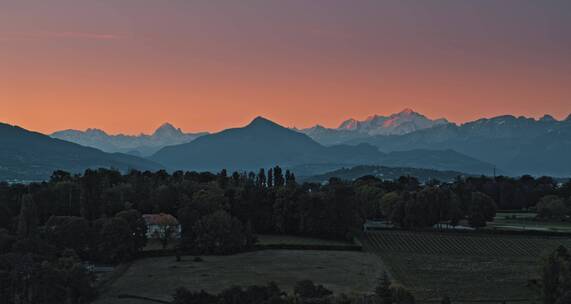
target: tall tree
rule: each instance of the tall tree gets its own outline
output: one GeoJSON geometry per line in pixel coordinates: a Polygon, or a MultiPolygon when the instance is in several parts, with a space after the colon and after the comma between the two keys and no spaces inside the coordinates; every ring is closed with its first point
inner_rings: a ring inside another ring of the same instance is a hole
{"type": "Polygon", "coordinates": [[[26,194],[22,196],[21,203],[21,208],[18,223],[17,235],[21,238],[28,238],[36,236],[38,231],[37,230],[39,223],[38,216],[37,207],[33,198],[31,194],[26,194]]]}
{"type": "Polygon", "coordinates": [[[2,202],[0,200],[0,229],[5,229],[10,230],[12,227],[12,215],[9,208],[2,202]]]}
{"type": "Polygon", "coordinates": [[[296,181],[294,173],[289,171],[290,170],[286,170],[285,181],[287,187],[295,187],[296,183],[296,181]]]}
{"type": "Polygon", "coordinates": [[[109,219],[101,219],[98,221],[103,221],[101,229],[99,232],[99,239],[98,250],[100,259],[106,262],[114,263],[126,261],[132,258],[135,253],[133,250],[135,247],[133,244],[132,233],[127,221],[121,218],[116,217],[109,219]]]}
{"type": "Polygon", "coordinates": [[[241,222],[224,211],[220,210],[210,215],[203,217],[197,222],[193,228],[196,236],[195,243],[195,248],[202,253],[219,254],[227,254],[239,252],[245,249],[247,245],[253,243],[246,238],[251,237],[247,235],[241,222]]]}
{"type": "Polygon", "coordinates": [[[227,171],[228,170],[224,169],[218,174],[217,179],[218,183],[220,187],[220,188],[225,189],[228,183],[227,171]]]}
{"type": "Polygon", "coordinates": [[[103,207],[101,201],[101,178],[97,171],[91,170],[89,169],[85,171],[80,183],[81,189],[80,203],[81,201],[81,216],[90,221],[97,219],[103,214],[103,207]]]}
{"type": "Polygon", "coordinates": [[[282,173],[282,169],[278,166],[277,166],[273,168],[274,180],[274,184],[276,188],[283,187],[285,183],[285,181],[282,173]]]}
{"type": "Polygon", "coordinates": [[[479,192],[472,192],[472,198],[470,207],[469,222],[472,227],[482,227],[486,226],[486,221],[492,221],[495,216],[496,210],[496,206],[494,200],[486,194],[479,192]]]}
{"type": "Polygon", "coordinates": [[[267,184],[268,188],[272,188],[274,184],[274,177],[273,170],[271,167],[268,171],[267,184]]]}
{"type": "Polygon", "coordinates": [[[262,167],[259,172],[257,178],[257,184],[260,189],[265,187],[266,185],[266,178],[265,171],[262,167]]]}
{"type": "Polygon", "coordinates": [[[78,254],[83,255],[86,251],[88,244],[90,230],[89,229],[89,224],[85,218],[69,216],[51,216],[45,224],[46,228],[45,235],[48,240],[61,249],[69,248],[74,250],[78,254]]]}
{"type": "Polygon", "coordinates": [[[128,224],[130,228],[133,241],[134,251],[137,252],[141,250],[146,246],[147,242],[147,226],[144,219],[139,211],[134,209],[130,209],[118,213],[115,217],[124,219],[128,224]]]}

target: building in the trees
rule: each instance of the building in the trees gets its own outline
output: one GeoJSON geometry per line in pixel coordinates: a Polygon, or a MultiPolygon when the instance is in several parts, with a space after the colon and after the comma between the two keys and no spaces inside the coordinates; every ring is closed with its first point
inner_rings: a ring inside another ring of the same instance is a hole
{"type": "Polygon", "coordinates": [[[177,239],[180,238],[181,232],[181,226],[178,220],[173,216],[169,214],[159,213],[161,214],[148,214],[142,215],[145,221],[147,226],[147,238],[150,239],[175,238],[177,239]]]}
{"type": "Polygon", "coordinates": [[[367,220],[363,225],[363,231],[366,232],[370,231],[386,229],[391,229],[396,227],[393,224],[388,221],[384,219],[374,219],[370,220],[367,220]]]}

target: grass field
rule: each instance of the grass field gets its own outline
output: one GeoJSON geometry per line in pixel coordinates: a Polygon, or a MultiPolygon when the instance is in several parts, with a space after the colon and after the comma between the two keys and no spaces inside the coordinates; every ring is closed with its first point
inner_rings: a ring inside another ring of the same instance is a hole
{"type": "Polygon", "coordinates": [[[493,229],[516,230],[520,231],[525,230],[532,230],[543,231],[558,232],[571,233],[571,223],[560,221],[544,221],[536,220],[536,213],[518,212],[498,212],[493,222],[488,222],[488,228],[493,229]]]}
{"type": "Polygon", "coordinates": [[[291,292],[295,283],[300,280],[309,279],[330,289],[337,293],[359,294],[372,292],[383,271],[381,260],[376,255],[359,252],[298,250],[263,250],[229,256],[204,256],[202,262],[194,262],[192,256],[185,256],[181,262],[176,262],[174,257],[149,258],[135,261],[128,271],[116,281],[112,285],[95,303],[100,304],[131,304],[140,303],[140,300],[117,299],[117,295],[124,294],[140,296],[169,301],[176,288],[185,287],[194,290],[204,290],[215,293],[232,286],[264,285],[269,281],[274,281],[284,290],[291,292]]]}
{"type": "Polygon", "coordinates": [[[496,302],[500,300],[528,299],[531,303],[537,297],[537,293],[529,284],[529,280],[537,278],[539,261],[543,253],[554,249],[561,244],[571,246],[571,239],[549,238],[526,236],[509,236],[420,232],[390,231],[367,233],[363,240],[365,250],[379,255],[395,280],[412,290],[420,302],[433,302],[447,294],[456,303],[466,303],[472,301],[487,301],[496,302]]]}
{"type": "Polygon", "coordinates": [[[352,245],[352,242],[347,242],[332,240],[327,240],[315,238],[310,238],[294,236],[282,235],[257,235],[258,240],[257,244],[264,245],[308,245],[331,246],[341,246],[352,245]]]}

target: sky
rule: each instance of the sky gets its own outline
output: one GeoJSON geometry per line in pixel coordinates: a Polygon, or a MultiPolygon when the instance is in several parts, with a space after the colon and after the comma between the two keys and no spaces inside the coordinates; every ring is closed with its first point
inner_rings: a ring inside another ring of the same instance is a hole
{"type": "Polygon", "coordinates": [[[351,1],[329,0],[243,0],[98,0],[0,0],[0,121],[47,133],[63,129],[101,128],[111,133],[149,133],[164,122],[170,122],[186,131],[216,131],[245,124],[259,114],[288,127],[307,127],[318,124],[334,128],[347,118],[363,119],[371,114],[388,114],[411,108],[432,118],[444,117],[459,122],[505,114],[539,117],[548,112],[561,120],[571,112],[571,0],[502,0],[361,0],[351,1]]]}

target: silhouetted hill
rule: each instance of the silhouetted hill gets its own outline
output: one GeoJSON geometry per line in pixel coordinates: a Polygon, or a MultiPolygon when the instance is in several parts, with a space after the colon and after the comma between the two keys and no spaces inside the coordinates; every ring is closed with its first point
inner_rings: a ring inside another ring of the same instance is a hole
{"type": "Polygon", "coordinates": [[[397,165],[408,166],[412,164],[423,168],[452,169],[474,173],[488,173],[492,171],[493,166],[452,151],[417,151],[401,152],[386,154],[381,152],[373,146],[364,144],[354,146],[348,145],[341,145],[326,147],[316,142],[304,134],[285,128],[259,116],[248,125],[242,128],[229,129],[218,133],[201,137],[190,143],[164,148],[152,156],[152,159],[172,169],[217,171],[222,169],[237,170],[256,170],[277,165],[288,168],[304,168],[304,174],[316,174],[306,169],[313,168],[326,167],[330,169],[340,168],[344,165],[379,164],[390,166],[397,165]]]}
{"type": "Polygon", "coordinates": [[[25,180],[40,180],[48,178],[54,170],[64,170],[76,173],[80,172],[88,168],[111,167],[123,170],[133,169],[148,170],[159,170],[161,166],[151,161],[136,157],[119,153],[113,154],[106,153],[99,150],[57,139],[38,133],[29,131],[19,127],[0,123],[0,180],[14,179],[25,180]]]}
{"type": "Polygon", "coordinates": [[[253,170],[278,164],[286,166],[298,163],[317,161],[316,155],[324,153],[326,149],[305,135],[282,127],[264,118],[258,117],[245,127],[241,128],[228,129],[218,133],[201,137],[190,143],[181,145],[166,147],[155,154],[152,159],[172,168],[194,170],[219,170],[225,168],[231,170],[253,170]]]}

